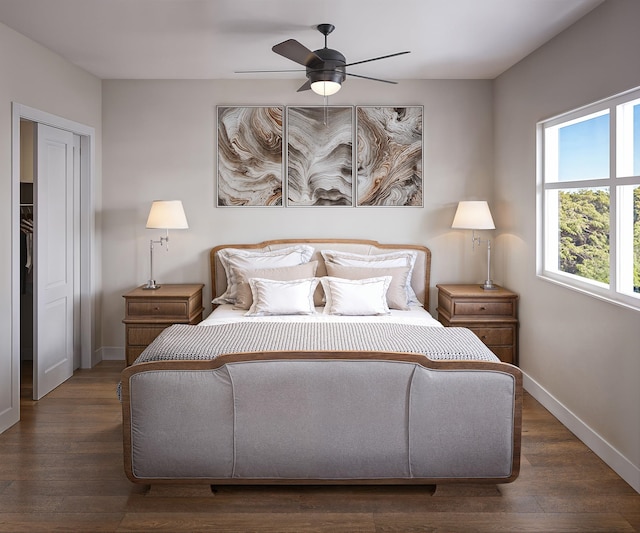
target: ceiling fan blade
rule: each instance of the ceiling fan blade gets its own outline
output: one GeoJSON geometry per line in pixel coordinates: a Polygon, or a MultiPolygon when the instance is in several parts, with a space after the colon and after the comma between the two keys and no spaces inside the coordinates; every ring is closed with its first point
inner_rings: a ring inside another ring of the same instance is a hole
{"type": "Polygon", "coordinates": [[[306,91],[311,89],[311,80],[308,79],[297,91],[298,92],[306,91]]]}
{"type": "Polygon", "coordinates": [[[381,56],[369,59],[351,63],[345,65],[345,67],[356,65],[368,62],[375,61],[388,58],[406,54],[410,53],[410,51],[402,51],[404,52],[400,52],[383,56],[381,56]]]}
{"type": "Polygon", "coordinates": [[[387,80],[376,78],[350,73],[345,73],[349,76],[366,79],[391,84],[397,84],[398,82],[387,80]]]}
{"type": "Polygon", "coordinates": [[[289,39],[272,47],[273,52],[304,66],[308,65],[311,61],[315,60],[322,61],[320,57],[300,43],[293,39],[289,39]]]}
{"type": "Polygon", "coordinates": [[[297,72],[305,72],[305,69],[293,69],[289,70],[248,70],[234,71],[234,73],[276,73],[297,72]]]}

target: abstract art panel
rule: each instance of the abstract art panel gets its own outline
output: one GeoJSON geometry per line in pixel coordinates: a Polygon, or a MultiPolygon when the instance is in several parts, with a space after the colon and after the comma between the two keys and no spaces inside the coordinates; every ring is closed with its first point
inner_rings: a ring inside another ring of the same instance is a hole
{"type": "Polygon", "coordinates": [[[423,106],[399,107],[373,107],[363,106],[356,109],[357,123],[357,206],[408,206],[421,207],[423,203],[423,167],[422,163],[423,151],[422,133],[423,129],[423,106]]]}
{"type": "Polygon", "coordinates": [[[218,106],[217,111],[218,175],[217,206],[282,206],[283,174],[283,126],[284,110],[282,106],[264,107],[228,107],[218,106]]]}
{"type": "Polygon", "coordinates": [[[353,206],[353,107],[287,107],[287,206],[353,206]]]}

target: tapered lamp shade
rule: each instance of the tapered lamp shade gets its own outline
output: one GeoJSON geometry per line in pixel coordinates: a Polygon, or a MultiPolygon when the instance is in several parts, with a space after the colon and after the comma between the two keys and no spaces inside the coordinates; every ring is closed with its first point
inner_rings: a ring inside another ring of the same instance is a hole
{"type": "Polygon", "coordinates": [[[147,219],[146,228],[151,229],[187,229],[188,225],[182,202],[178,200],[153,202],[147,219]]]}
{"type": "Polygon", "coordinates": [[[452,229],[462,229],[485,230],[495,229],[494,223],[487,201],[460,201],[457,208],[452,225],[452,229]]]}

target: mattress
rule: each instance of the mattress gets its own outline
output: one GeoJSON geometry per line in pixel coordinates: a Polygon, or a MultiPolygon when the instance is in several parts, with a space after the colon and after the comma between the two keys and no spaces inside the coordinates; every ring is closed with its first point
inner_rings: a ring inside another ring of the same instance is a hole
{"type": "Polygon", "coordinates": [[[405,311],[392,309],[388,315],[364,316],[348,316],[323,314],[323,307],[316,307],[316,314],[310,315],[286,315],[251,317],[244,316],[247,311],[234,308],[233,304],[224,304],[219,306],[203,321],[198,325],[207,326],[215,324],[239,322],[326,322],[353,323],[400,323],[412,325],[419,325],[433,327],[443,327],[441,323],[434,319],[431,314],[419,305],[411,306],[405,311]]]}

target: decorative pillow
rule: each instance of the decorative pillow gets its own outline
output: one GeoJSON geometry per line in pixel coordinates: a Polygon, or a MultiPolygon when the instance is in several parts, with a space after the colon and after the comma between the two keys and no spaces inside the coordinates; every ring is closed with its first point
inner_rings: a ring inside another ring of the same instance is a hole
{"type": "Polygon", "coordinates": [[[261,278],[250,278],[249,283],[252,293],[253,303],[245,316],[283,315],[304,314],[315,314],[313,295],[319,280],[314,278],[285,281],[270,280],[261,278]]]}
{"type": "Polygon", "coordinates": [[[327,276],[320,279],[325,293],[326,301],[324,313],[334,315],[383,315],[389,313],[386,295],[392,276],[386,276],[356,280],[337,278],[327,276]]]}
{"type": "Polygon", "coordinates": [[[374,268],[376,267],[357,267],[338,265],[330,262],[326,263],[327,273],[330,277],[343,278],[353,280],[359,280],[383,276],[391,276],[391,280],[386,295],[388,307],[391,309],[408,310],[408,297],[406,287],[407,280],[410,269],[408,266],[402,267],[374,268]]]}
{"type": "Polygon", "coordinates": [[[420,303],[411,285],[411,281],[414,268],[417,257],[417,252],[413,250],[407,250],[403,249],[387,253],[366,255],[347,252],[328,250],[322,250],[321,253],[326,263],[332,263],[345,266],[364,266],[376,268],[382,268],[408,266],[410,270],[407,277],[406,287],[408,298],[407,304],[420,303]]]}
{"type": "Polygon", "coordinates": [[[235,276],[238,281],[234,308],[248,310],[251,306],[253,302],[252,294],[250,285],[248,281],[251,278],[261,278],[270,280],[289,281],[315,277],[318,261],[312,261],[298,265],[274,268],[267,268],[243,270],[232,267],[235,276]]]}
{"type": "Polygon", "coordinates": [[[238,282],[235,275],[234,269],[245,269],[272,268],[297,265],[309,262],[314,250],[312,246],[302,245],[298,245],[270,251],[260,250],[251,250],[227,248],[218,251],[218,257],[225,271],[227,283],[227,289],[223,294],[212,301],[213,304],[235,303],[238,282]]]}

